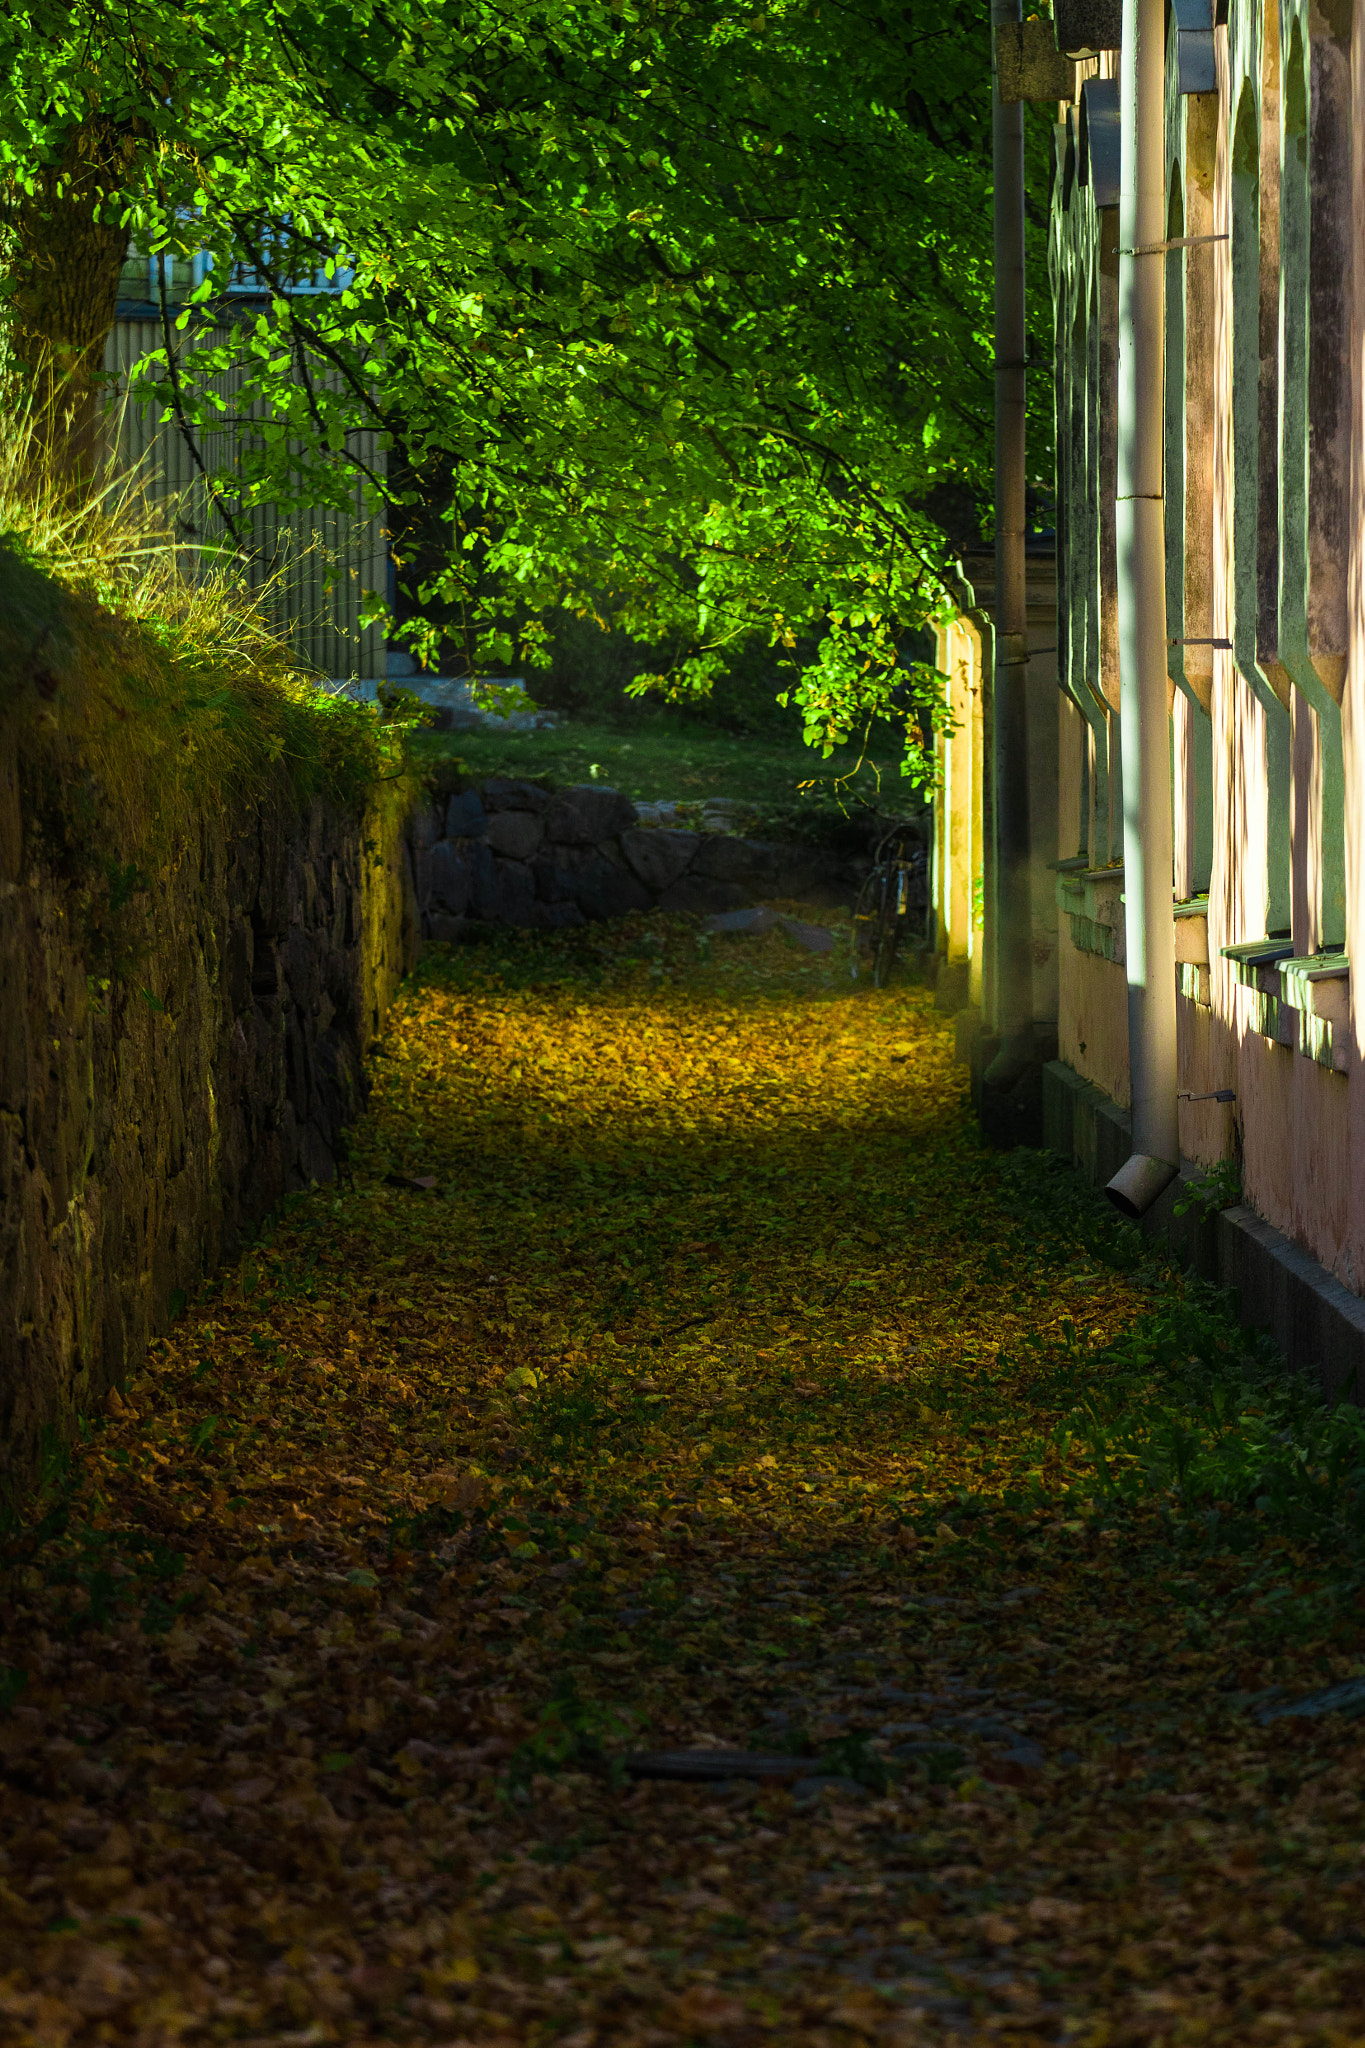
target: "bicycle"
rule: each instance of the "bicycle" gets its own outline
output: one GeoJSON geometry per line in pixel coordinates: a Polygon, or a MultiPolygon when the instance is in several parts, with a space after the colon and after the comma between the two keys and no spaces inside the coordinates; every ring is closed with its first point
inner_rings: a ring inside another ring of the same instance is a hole
{"type": "Polygon", "coordinates": [[[893,825],[878,844],[874,864],[861,889],[854,911],[855,932],[867,940],[872,956],[873,987],[879,990],[886,985],[903,941],[926,938],[929,904],[929,869],[927,853],[914,826],[903,821],[893,825]]]}

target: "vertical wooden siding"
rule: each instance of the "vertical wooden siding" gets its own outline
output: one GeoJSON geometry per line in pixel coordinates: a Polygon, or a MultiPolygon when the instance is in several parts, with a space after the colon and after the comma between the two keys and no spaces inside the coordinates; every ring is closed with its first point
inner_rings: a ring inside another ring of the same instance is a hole
{"type": "MultiPolygon", "coordinates": [[[[273,506],[254,510],[244,520],[249,580],[254,588],[268,587],[270,615],[300,659],[329,678],[382,678],[385,673],[383,632],[359,623],[366,591],[387,591],[388,560],[383,518],[368,511],[358,479],[347,513],[319,506],[281,515],[273,506]]],[[[177,499],[183,536],[190,542],[227,542],[229,537],[179,426],[127,400],[129,374],[137,363],[163,345],[159,320],[149,317],[118,320],[106,348],[105,368],[112,378],[112,419],[116,422],[118,459],[123,466],[142,468],[152,493],[177,499]]],[[[199,449],[207,470],[233,466],[236,430],[204,432],[199,449]]],[[[206,328],[174,338],[184,350],[228,339],[227,329],[206,328]]],[[[382,471],[384,457],[369,434],[357,442],[358,453],[367,466],[382,471]]],[[[224,397],[233,400],[240,381],[230,373],[214,381],[224,397]]]]}

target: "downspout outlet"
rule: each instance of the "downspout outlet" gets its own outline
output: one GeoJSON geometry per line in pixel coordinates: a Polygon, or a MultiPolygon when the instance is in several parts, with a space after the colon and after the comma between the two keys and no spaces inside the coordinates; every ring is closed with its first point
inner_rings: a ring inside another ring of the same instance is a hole
{"type": "Polygon", "coordinates": [[[1105,1193],[1113,1205],[1130,1220],[1137,1220],[1146,1213],[1178,1174],[1178,1167],[1168,1161],[1134,1152],[1105,1187],[1105,1193]]]}

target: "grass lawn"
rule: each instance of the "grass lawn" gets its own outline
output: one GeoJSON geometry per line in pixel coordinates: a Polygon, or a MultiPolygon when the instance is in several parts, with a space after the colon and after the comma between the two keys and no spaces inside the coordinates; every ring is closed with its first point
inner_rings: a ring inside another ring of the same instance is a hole
{"type": "Polygon", "coordinates": [[[897,815],[920,807],[917,796],[900,777],[898,756],[891,735],[873,756],[850,744],[826,760],[795,737],[736,735],[698,724],[660,717],[626,728],[567,721],[556,729],[525,733],[418,734],[412,749],[419,766],[435,769],[457,761],[472,775],[504,774],[547,777],[562,785],[600,781],[639,801],[675,800],[697,802],[713,797],[745,798],[766,815],[836,808],[840,795],[848,808],[865,801],[897,815]],[[803,793],[800,785],[814,782],[816,789],[803,793]]]}

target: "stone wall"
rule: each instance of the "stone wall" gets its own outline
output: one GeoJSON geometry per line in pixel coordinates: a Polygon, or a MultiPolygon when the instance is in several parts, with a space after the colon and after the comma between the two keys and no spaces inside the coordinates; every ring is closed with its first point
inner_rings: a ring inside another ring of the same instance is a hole
{"type": "Polygon", "coordinates": [[[867,858],[807,846],[770,842],[724,833],[670,829],[642,823],[634,803],[613,790],[592,784],[555,791],[525,780],[489,778],[417,806],[409,822],[408,847],[424,938],[458,941],[490,923],[552,929],[649,909],[707,914],[741,908],[763,898],[851,903],[867,867],[867,858]]]}
{"type": "Polygon", "coordinates": [[[401,840],[409,793],[396,784],[362,821],[317,804],[302,812],[285,800],[245,803],[197,820],[171,863],[110,918],[92,924],[90,877],[71,873],[22,805],[14,762],[0,765],[0,1295],[0,1493],[12,1493],[31,1474],[45,1432],[65,1435],[133,1365],[170,1315],[172,1300],[232,1254],[285,1192],[334,1175],[344,1127],[364,1101],[363,1057],[400,977],[414,962],[418,932],[401,840]]]}

